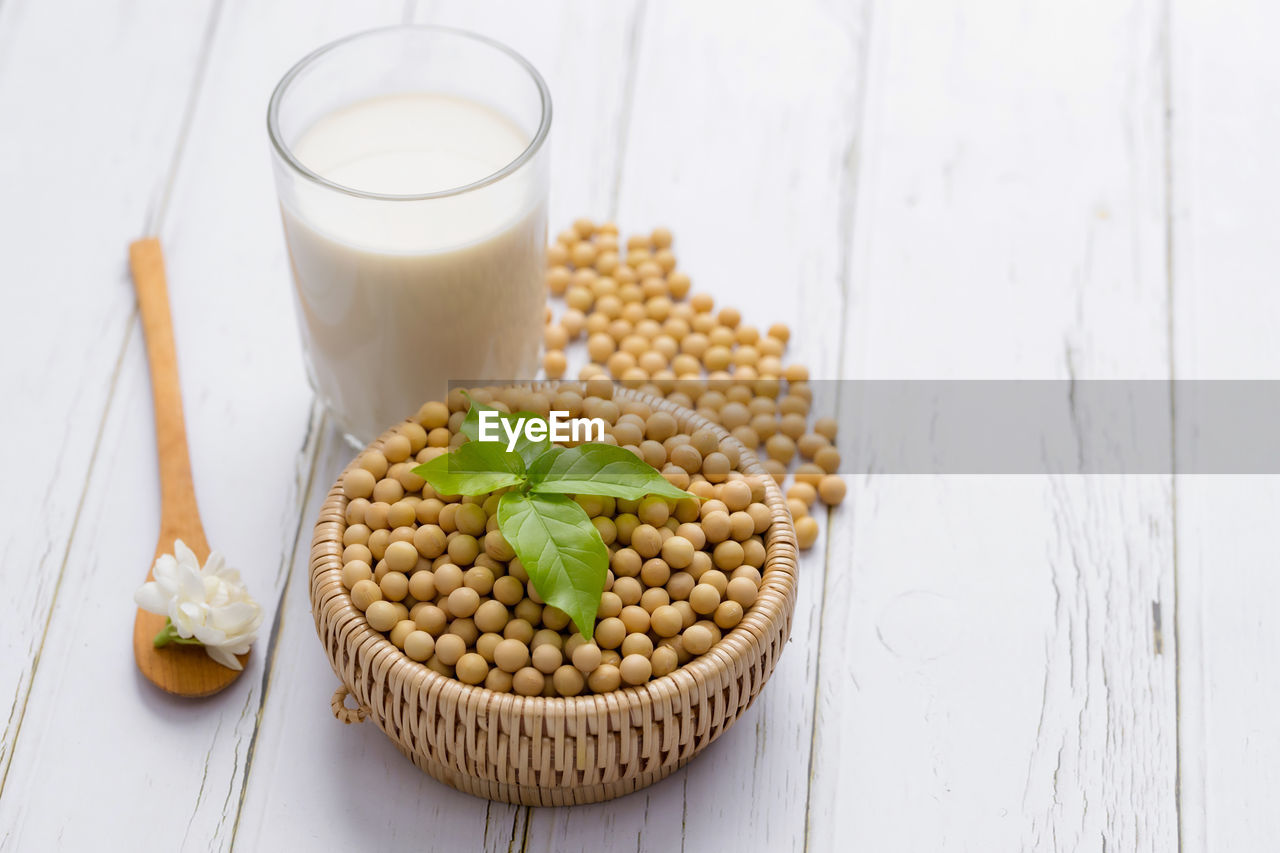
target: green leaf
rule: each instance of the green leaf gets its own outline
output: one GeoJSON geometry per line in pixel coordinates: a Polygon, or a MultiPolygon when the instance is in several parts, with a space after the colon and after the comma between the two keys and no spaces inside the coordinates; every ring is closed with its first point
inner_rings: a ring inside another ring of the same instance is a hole
{"type": "Polygon", "coordinates": [[[490,434],[497,433],[498,441],[481,442],[479,414],[483,411],[492,411],[497,413],[500,421],[507,424],[518,432],[514,450],[528,466],[551,446],[549,439],[538,441],[531,441],[524,432],[524,425],[527,420],[533,419],[545,422],[543,418],[531,412],[506,413],[491,406],[473,400],[460,430],[473,442],[496,445],[506,449],[509,439],[506,429],[500,423],[496,430],[491,427],[490,434]]]}
{"type": "Polygon", "coordinates": [[[694,497],[689,493],[675,487],[653,467],[623,448],[603,443],[588,443],[566,450],[555,457],[545,471],[539,465],[537,477],[530,473],[529,481],[533,492],[544,494],[548,493],[602,496],[636,500],[651,494],[675,500],[694,497]]]}
{"type": "Polygon", "coordinates": [[[543,479],[553,463],[567,449],[558,445],[552,445],[527,466],[527,474],[529,482],[538,482],[543,479]]]}
{"type": "Polygon", "coordinates": [[[592,639],[595,619],[608,570],[609,551],[585,512],[579,505],[563,495],[542,495],[508,492],[501,497],[498,508],[499,529],[519,558],[541,599],[567,613],[583,637],[592,639]]]}
{"type": "Polygon", "coordinates": [[[516,454],[506,452],[500,444],[487,442],[468,442],[451,453],[443,454],[414,468],[413,472],[430,483],[442,495],[480,495],[505,487],[522,484],[526,479],[524,461],[516,454]]]}

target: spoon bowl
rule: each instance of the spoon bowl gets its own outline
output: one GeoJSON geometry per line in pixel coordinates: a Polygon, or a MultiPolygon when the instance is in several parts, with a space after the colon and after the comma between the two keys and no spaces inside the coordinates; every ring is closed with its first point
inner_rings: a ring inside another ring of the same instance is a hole
{"type": "MultiPolygon", "coordinates": [[[[214,661],[201,646],[173,643],[160,647],[155,647],[154,638],[165,627],[166,617],[139,608],[136,615],[133,640],[135,659],[139,669],[148,680],[165,691],[175,695],[192,698],[206,697],[222,691],[238,678],[243,672],[230,669],[214,661]]],[[[209,550],[202,533],[197,530],[189,530],[179,537],[162,535],[155,557],[174,553],[174,539],[181,538],[203,563],[208,558],[209,550]]],[[[242,667],[246,665],[249,655],[237,655],[242,667]]],[[[153,580],[152,574],[148,571],[147,580],[153,580]]]]}

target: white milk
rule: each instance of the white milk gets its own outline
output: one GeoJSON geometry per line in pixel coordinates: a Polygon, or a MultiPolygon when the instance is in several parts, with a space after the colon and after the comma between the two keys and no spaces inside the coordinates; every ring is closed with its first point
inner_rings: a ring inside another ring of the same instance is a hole
{"type": "MultiPolygon", "coordinates": [[[[315,388],[347,433],[365,442],[430,400],[444,398],[449,380],[533,378],[537,371],[545,302],[546,182],[544,166],[530,165],[484,188],[435,200],[384,200],[360,198],[310,184],[281,207],[298,298],[301,331],[315,388]]],[[[330,181],[364,192],[400,195],[424,194],[452,189],[482,180],[516,160],[529,144],[529,136],[499,112],[470,101],[431,92],[383,96],[360,102],[322,117],[294,142],[293,153],[305,166],[330,181]]]]}

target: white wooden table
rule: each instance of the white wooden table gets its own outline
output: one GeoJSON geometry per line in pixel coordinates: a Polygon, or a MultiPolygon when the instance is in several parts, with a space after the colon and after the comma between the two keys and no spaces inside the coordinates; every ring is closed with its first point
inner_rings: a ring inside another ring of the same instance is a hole
{"type": "Polygon", "coordinates": [[[695,283],[763,325],[780,318],[797,330],[791,352],[823,378],[1260,378],[1280,376],[1280,115],[1279,6],[1267,0],[1089,0],[1077,4],[915,0],[503,3],[276,0],[0,0],[1,560],[7,615],[0,617],[0,851],[104,849],[759,850],[1275,850],[1280,833],[1280,689],[1277,477],[859,477],[804,561],[792,641],[764,695],[732,730],[682,773],[619,802],[571,809],[527,809],[472,799],[419,774],[375,727],[336,724],[327,705],[336,683],[315,637],[306,594],[306,552],[318,503],[349,454],[313,404],[301,368],[265,134],[265,99],[282,72],[309,48],[354,30],[411,19],[474,27],[515,45],[545,73],[555,97],[553,227],[584,213],[636,229],[668,224],[695,283]],[[148,377],[126,261],[127,242],[152,230],[165,241],[196,477],[209,539],[237,564],[270,613],[248,674],[219,698],[194,705],[161,696],[134,672],[131,593],[151,558],[158,508],[148,377]]]}

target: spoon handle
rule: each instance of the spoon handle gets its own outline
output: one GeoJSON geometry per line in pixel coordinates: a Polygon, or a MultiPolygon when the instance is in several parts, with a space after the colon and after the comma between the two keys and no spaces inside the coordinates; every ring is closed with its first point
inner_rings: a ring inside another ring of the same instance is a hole
{"type": "Polygon", "coordinates": [[[145,238],[130,245],[130,264],[144,330],[151,376],[159,473],[161,482],[161,529],[157,553],[171,552],[174,538],[181,538],[203,562],[209,550],[199,517],[189,456],[179,379],[175,341],[173,332],[162,249],[158,238],[145,238]]]}

